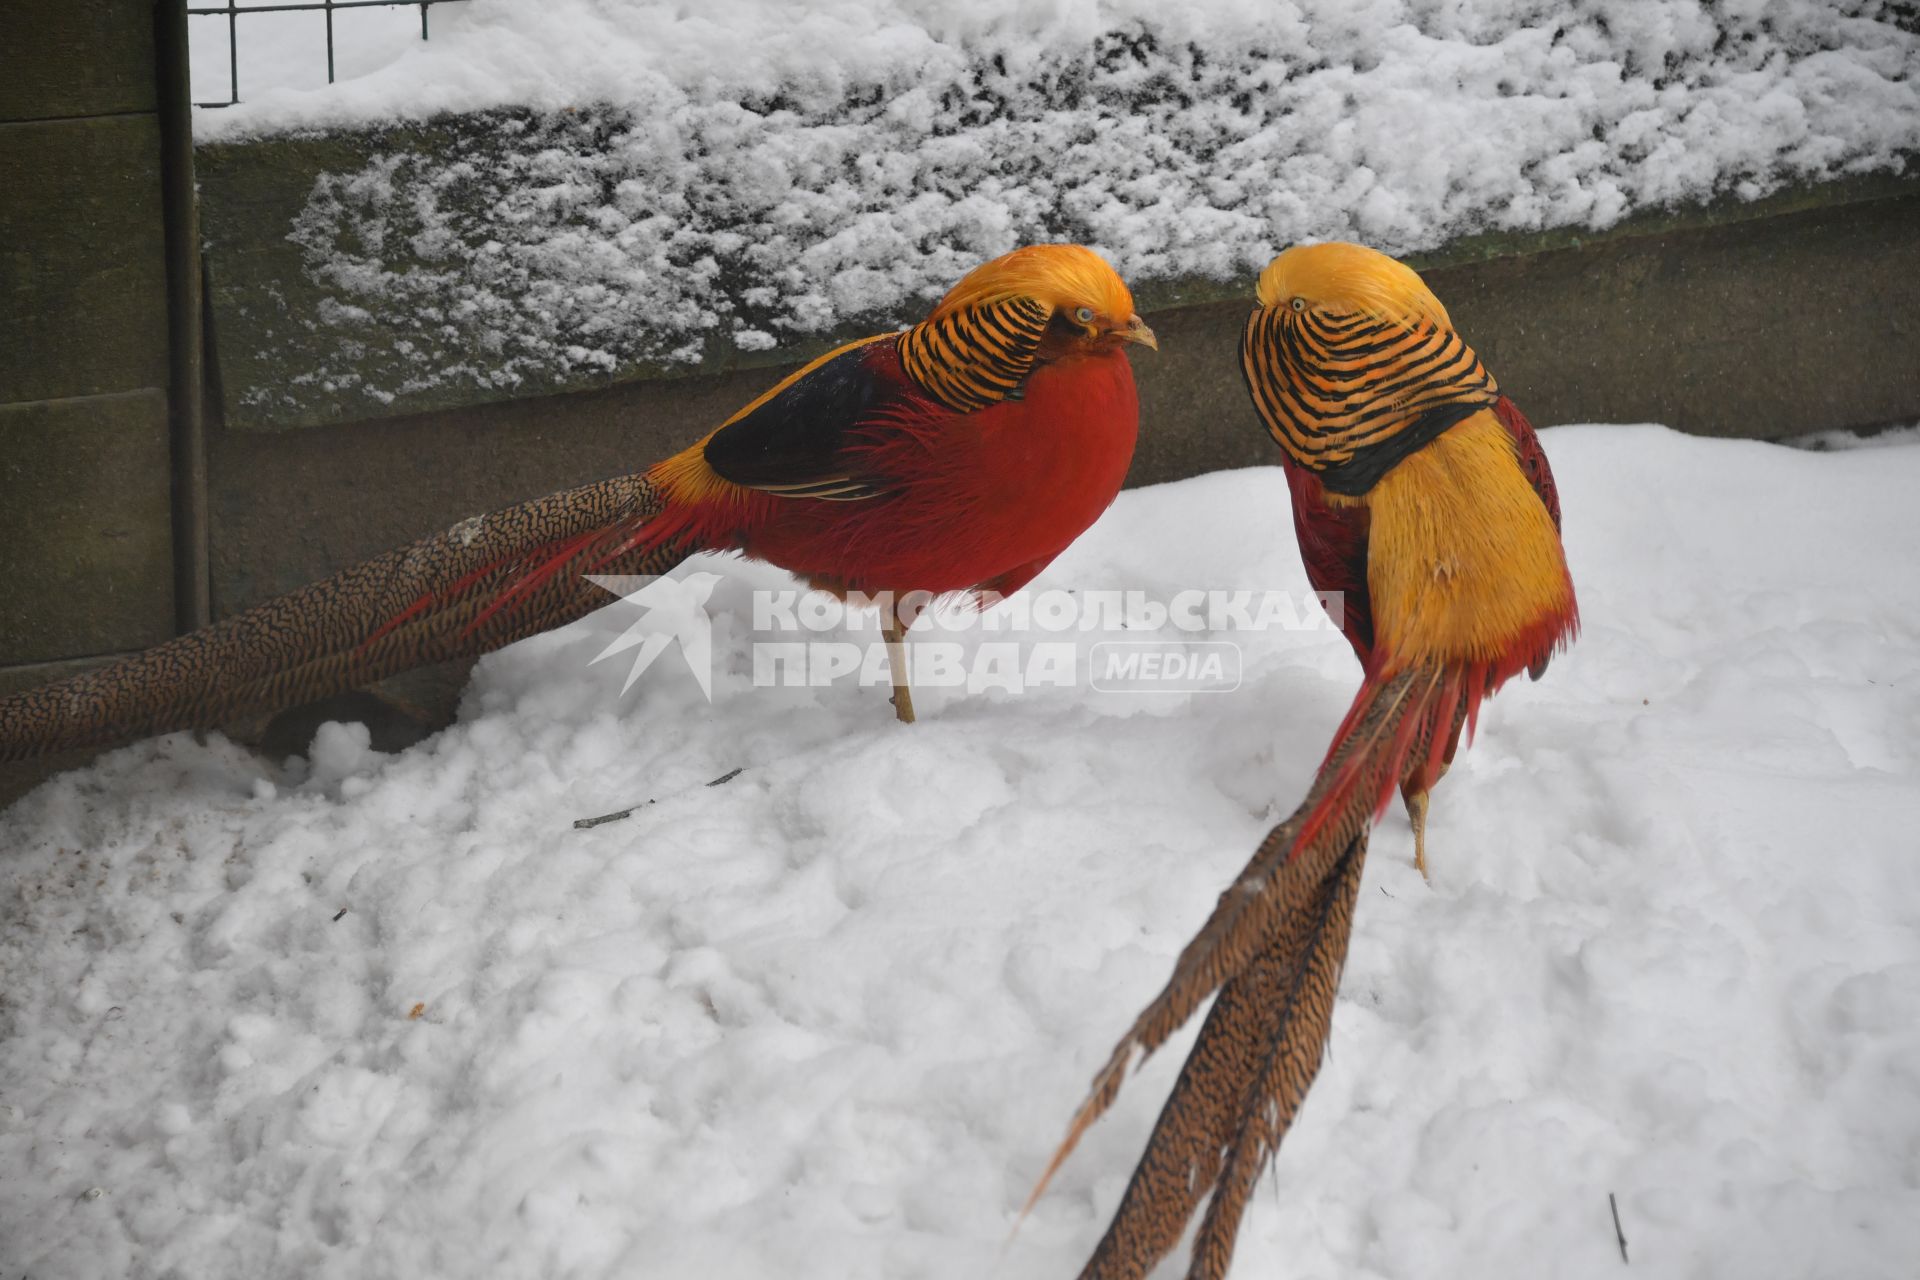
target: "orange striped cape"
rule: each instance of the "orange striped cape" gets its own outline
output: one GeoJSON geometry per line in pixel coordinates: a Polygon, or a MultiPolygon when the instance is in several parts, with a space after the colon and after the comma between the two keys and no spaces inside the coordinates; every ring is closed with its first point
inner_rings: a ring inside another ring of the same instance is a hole
{"type": "Polygon", "coordinates": [[[1426,316],[1401,320],[1360,312],[1329,313],[1307,306],[1256,307],[1249,319],[1242,343],[1242,369],[1255,405],[1272,436],[1298,465],[1318,473],[1326,489],[1349,496],[1367,492],[1393,465],[1455,423],[1496,402],[1499,387],[1471,348],[1448,326],[1426,316]]]}

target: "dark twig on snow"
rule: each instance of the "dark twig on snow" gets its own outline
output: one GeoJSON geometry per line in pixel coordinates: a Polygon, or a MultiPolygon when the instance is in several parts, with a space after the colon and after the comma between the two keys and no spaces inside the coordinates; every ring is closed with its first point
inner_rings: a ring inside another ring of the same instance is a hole
{"type": "Polygon", "coordinates": [[[1617,1243],[1623,1264],[1629,1263],[1627,1243],[1622,1229],[1615,1194],[1610,1191],[1608,1197],[1617,1243]]]}
{"type": "MultiPolygon", "coordinates": [[[[618,811],[594,817],[577,819],[572,823],[575,829],[588,829],[629,817],[640,809],[657,803],[651,798],[640,804],[618,811]]],[[[715,787],[728,783],[743,772],[743,768],[738,767],[704,784],[707,787],[715,787]]]]}

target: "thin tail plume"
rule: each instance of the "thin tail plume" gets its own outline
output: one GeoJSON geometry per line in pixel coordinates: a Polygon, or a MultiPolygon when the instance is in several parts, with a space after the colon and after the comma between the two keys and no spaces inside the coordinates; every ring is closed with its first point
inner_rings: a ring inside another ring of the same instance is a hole
{"type": "Polygon", "coordinates": [[[607,601],[605,593],[581,576],[594,569],[627,574],[665,573],[696,548],[633,537],[633,530],[664,510],[661,495],[645,475],[630,475],[568,490],[469,520],[209,626],[81,675],[0,699],[0,760],[22,759],[78,747],[107,747],[165,731],[216,726],[242,716],[275,712],[354,689],[415,667],[481,654],[576,619],[607,601]]]}
{"type": "Polygon", "coordinates": [[[1109,1228],[1081,1274],[1081,1280],[1140,1280],[1175,1246],[1201,1200],[1211,1197],[1193,1246],[1189,1280],[1218,1280],[1226,1274],[1241,1213],[1263,1167],[1275,1154],[1315,1076],[1326,1046],[1371,827],[1412,761],[1444,748],[1465,691],[1458,672],[1422,665],[1364,683],[1302,805],[1264,839],[1245,869],[1220,896],[1211,917],[1179,956],[1171,980],[1135,1021],[1100,1071],[1028,1203],[1030,1209],[1085,1132],[1115,1101],[1130,1065],[1155,1051],[1213,995],[1219,992],[1109,1228]]]}

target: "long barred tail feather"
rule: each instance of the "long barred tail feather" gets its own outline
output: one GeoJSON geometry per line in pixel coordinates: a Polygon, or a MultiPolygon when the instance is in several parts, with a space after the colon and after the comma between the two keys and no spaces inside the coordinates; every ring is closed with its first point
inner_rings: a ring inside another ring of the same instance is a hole
{"type": "Polygon", "coordinates": [[[1330,1031],[1335,996],[1351,933],[1352,916],[1372,823],[1412,763],[1444,747],[1464,695],[1456,673],[1425,665],[1364,684],[1303,804],[1265,838],[1240,876],[1222,893],[1210,918],[1180,955],[1169,983],[1135,1021],[1103,1066],[1028,1203],[1030,1208],[1086,1131],[1115,1101],[1130,1066],[1155,1051],[1213,995],[1219,993],[1108,1230],[1081,1275],[1083,1280],[1141,1280],[1176,1243],[1201,1200],[1212,1195],[1193,1248],[1189,1280],[1217,1280],[1225,1275],[1242,1210],[1263,1167],[1272,1158],[1315,1077],[1330,1031]]]}
{"type": "Polygon", "coordinates": [[[573,620],[608,602],[607,594],[581,576],[590,570],[642,575],[666,572],[693,550],[676,541],[634,540],[631,531],[663,510],[663,499],[645,475],[630,475],[568,490],[468,520],[197,631],[83,674],[0,699],[0,760],[23,759],[73,748],[111,746],[166,731],[217,726],[243,716],[274,712],[358,688],[415,667],[481,654],[573,620]]]}
{"type": "Polygon", "coordinates": [[[1330,1026],[1367,844],[1362,832],[1340,853],[1304,909],[1288,921],[1246,967],[1222,986],[1113,1221],[1081,1274],[1081,1280],[1116,1280],[1143,1276],[1175,1245],[1203,1196],[1209,1203],[1192,1246],[1191,1276],[1212,1279],[1226,1275],[1242,1213],[1260,1174],[1276,1152],[1317,1073],[1330,1026]]]}
{"type": "MultiPolygon", "coordinates": [[[[1224,985],[1201,1037],[1239,1042],[1254,1060],[1252,1072],[1238,1079],[1237,1108],[1230,1123],[1221,1172],[1192,1247],[1190,1276],[1218,1280],[1228,1272],[1242,1214],[1261,1173],[1270,1165],[1317,1075],[1329,1039],[1337,990],[1347,953],[1368,839],[1365,833],[1355,835],[1329,870],[1312,902],[1247,970],[1224,985]]],[[[1089,1280],[1129,1274],[1121,1264],[1109,1271],[1089,1271],[1089,1280]]]]}

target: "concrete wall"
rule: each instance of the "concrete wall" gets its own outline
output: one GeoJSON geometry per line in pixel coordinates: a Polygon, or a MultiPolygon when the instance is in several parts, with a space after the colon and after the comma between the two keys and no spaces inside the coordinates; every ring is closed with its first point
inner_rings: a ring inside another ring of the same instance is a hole
{"type": "Polygon", "coordinates": [[[0,82],[0,313],[6,315],[6,340],[0,343],[0,666],[74,659],[147,645],[174,633],[170,479],[169,348],[153,5],[135,0],[15,0],[0,9],[0,42],[7,68],[0,82]]]}
{"type": "MultiPolygon", "coordinates": [[[[115,654],[164,640],[200,610],[204,573],[195,542],[177,539],[176,450],[183,437],[174,409],[177,324],[169,323],[169,245],[192,252],[191,231],[167,220],[166,184],[191,181],[182,166],[185,113],[168,90],[161,45],[178,45],[180,32],[152,0],[11,0],[0,8],[0,340],[0,693],[64,676],[115,654]]],[[[0,803],[52,767],[82,763],[83,753],[33,765],[0,767],[0,803]]]]}

